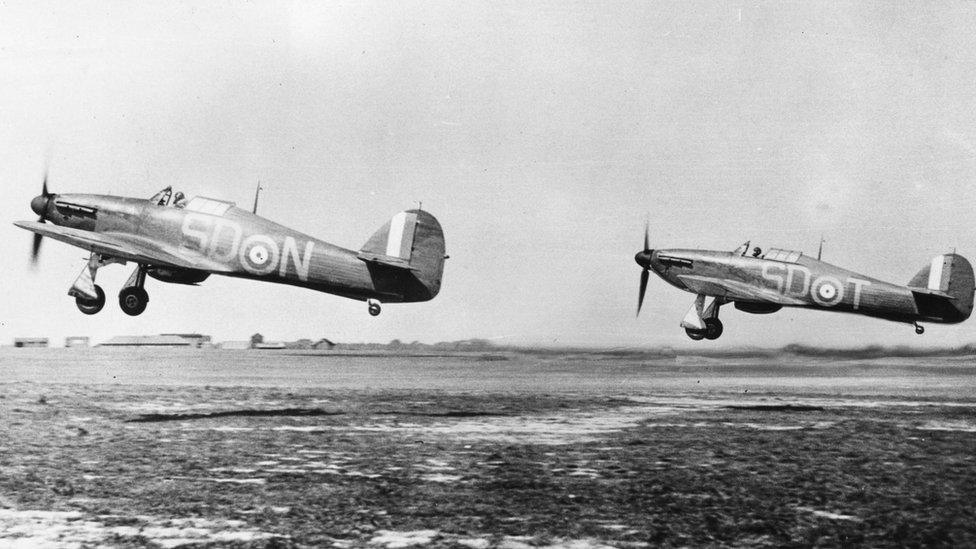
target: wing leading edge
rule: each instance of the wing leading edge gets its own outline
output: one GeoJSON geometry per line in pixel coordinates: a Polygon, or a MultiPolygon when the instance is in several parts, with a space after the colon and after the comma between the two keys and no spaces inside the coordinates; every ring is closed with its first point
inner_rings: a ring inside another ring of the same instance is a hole
{"type": "Polygon", "coordinates": [[[13,224],[19,227],[99,254],[144,264],[208,271],[218,273],[232,271],[227,266],[213,261],[203,256],[195,255],[191,257],[146,238],[128,234],[107,232],[99,233],[30,221],[20,221],[13,224]]]}

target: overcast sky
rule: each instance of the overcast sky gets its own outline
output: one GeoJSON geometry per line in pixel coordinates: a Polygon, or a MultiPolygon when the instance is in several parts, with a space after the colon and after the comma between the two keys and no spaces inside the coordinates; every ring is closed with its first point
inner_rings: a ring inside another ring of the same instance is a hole
{"type": "MultiPolygon", "coordinates": [[[[904,284],[936,254],[953,250],[976,259],[976,10],[975,3],[644,2],[517,2],[239,3],[0,3],[0,191],[0,345],[18,336],[93,336],[198,331],[220,340],[244,339],[258,330],[270,339],[327,337],[340,341],[436,341],[478,337],[519,344],[622,346],[693,345],[677,325],[694,298],[652,277],[641,319],[634,318],[640,268],[633,262],[649,215],[652,246],[731,250],[742,242],[815,252],[822,232],[827,261],[885,280],[904,284]],[[364,303],[297,288],[214,276],[197,288],[148,281],[151,304],[135,319],[120,312],[115,296],[132,267],[108,266],[97,275],[110,301],[98,316],[83,316],[65,293],[84,264],[85,251],[47,239],[36,271],[28,266],[31,235],[10,222],[35,218],[28,201],[39,192],[46,164],[51,191],[149,197],[164,185],[250,207],[256,182],[262,181],[261,215],[341,246],[357,249],[393,214],[421,202],[444,226],[449,255],[441,294],[431,303],[386,306],[380,318],[369,317],[364,303]]],[[[724,308],[725,336],[707,346],[781,345],[786,343],[956,345],[976,341],[976,323],[931,327],[919,338],[910,327],[851,315],[788,310],[757,317],[724,308]]]]}

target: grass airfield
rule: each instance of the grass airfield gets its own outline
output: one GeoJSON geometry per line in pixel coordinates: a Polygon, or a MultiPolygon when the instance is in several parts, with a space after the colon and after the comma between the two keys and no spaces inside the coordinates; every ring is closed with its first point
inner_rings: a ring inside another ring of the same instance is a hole
{"type": "Polygon", "coordinates": [[[380,353],[315,353],[221,351],[0,349],[0,547],[452,547],[457,548],[729,546],[976,546],[976,363],[973,356],[879,358],[794,356],[695,357],[629,353],[455,353],[402,356],[380,353]]]}

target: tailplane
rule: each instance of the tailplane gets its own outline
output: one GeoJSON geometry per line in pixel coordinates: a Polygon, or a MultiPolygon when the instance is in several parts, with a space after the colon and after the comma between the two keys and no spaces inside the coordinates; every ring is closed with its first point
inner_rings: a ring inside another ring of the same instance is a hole
{"type": "Polygon", "coordinates": [[[942,322],[954,323],[966,320],[972,314],[975,284],[972,265],[963,257],[956,254],[945,254],[937,256],[911,280],[908,286],[912,290],[920,314],[942,322]]]}
{"type": "Polygon", "coordinates": [[[407,210],[397,214],[374,234],[360,250],[358,257],[369,265],[375,283],[382,291],[400,295],[403,302],[431,300],[439,293],[445,257],[445,244],[443,232],[439,223],[434,216],[424,210],[407,210]]]}

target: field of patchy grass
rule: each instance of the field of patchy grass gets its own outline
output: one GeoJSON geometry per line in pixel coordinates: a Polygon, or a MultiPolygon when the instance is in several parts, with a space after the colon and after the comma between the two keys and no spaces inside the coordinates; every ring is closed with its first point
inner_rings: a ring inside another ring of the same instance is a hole
{"type": "Polygon", "coordinates": [[[801,379],[793,392],[649,391],[609,394],[525,387],[518,391],[407,389],[293,388],[187,385],[56,383],[16,380],[0,385],[0,546],[303,547],[486,547],[831,546],[976,546],[976,400],[909,394],[843,395],[803,392],[801,379]]]}

